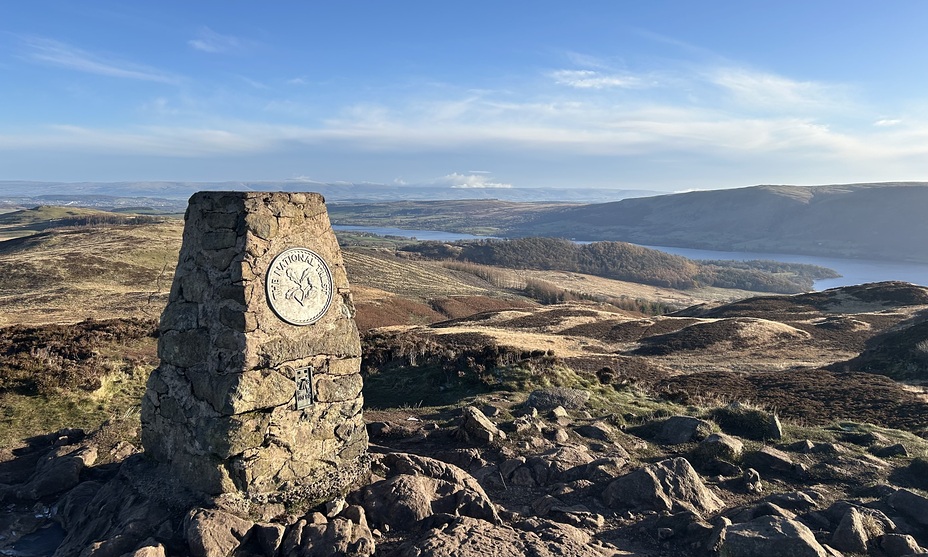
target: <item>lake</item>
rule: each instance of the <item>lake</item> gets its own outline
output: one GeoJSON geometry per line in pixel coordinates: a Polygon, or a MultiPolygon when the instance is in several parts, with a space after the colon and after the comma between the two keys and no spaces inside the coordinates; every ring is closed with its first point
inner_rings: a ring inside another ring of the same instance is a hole
{"type": "Polygon", "coordinates": [[[831,268],[843,276],[839,278],[816,281],[814,286],[818,290],[865,283],[895,280],[928,286],[928,264],[908,263],[872,260],[837,258],[788,254],[743,252],[731,252],[656,246],[643,246],[696,260],[709,260],[720,259],[744,261],[751,260],[770,260],[791,263],[806,263],[831,268]]]}
{"type": "MultiPolygon", "coordinates": [[[[817,265],[832,269],[843,276],[839,278],[816,281],[814,287],[818,290],[863,283],[895,280],[928,286],[928,264],[893,262],[873,260],[851,259],[787,254],[719,251],[658,246],[643,246],[696,260],[770,260],[791,263],[803,263],[817,265]]],[[[337,230],[367,232],[383,236],[388,235],[415,238],[421,240],[448,241],[482,239],[488,237],[432,230],[411,230],[395,228],[339,225],[333,225],[333,229],[337,230]]]]}

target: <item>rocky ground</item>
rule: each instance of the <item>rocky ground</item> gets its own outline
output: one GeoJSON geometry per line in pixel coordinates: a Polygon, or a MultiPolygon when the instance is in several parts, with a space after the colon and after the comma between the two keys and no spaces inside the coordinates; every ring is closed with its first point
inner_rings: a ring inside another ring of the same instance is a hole
{"type": "Polygon", "coordinates": [[[187,496],[172,486],[136,447],[133,419],[115,420],[97,431],[66,430],[34,438],[21,448],[0,450],[0,553],[11,555],[157,556],[336,555],[458,556],[477,555],[560,555],[887,556],[928,554],[928,411],[920,381],[926,380],[928,290],[895,282],[790,297],[778,296],[694,308],[666,317],[647,317],[576,304],[490,311],[429,326],[377,328],[365,336],[366,395],[372,475],[340,500],[305,511],[288,508],[241,510],[187,496]]]}

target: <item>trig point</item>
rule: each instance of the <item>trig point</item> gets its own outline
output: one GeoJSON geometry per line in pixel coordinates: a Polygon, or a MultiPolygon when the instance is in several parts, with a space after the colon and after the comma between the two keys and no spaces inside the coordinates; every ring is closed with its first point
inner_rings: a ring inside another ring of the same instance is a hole
{"type": "Polygon", "coordinates": [[[306,193],[199,192],[190,199],[179,260],[168,304],[161,318],[158,348],[161,364],[149,379],[142,407],[142,440],[146,453],[169,468],[171,474],[194,491],[212,496],[229,495],[258,503],[312,504],[336,497],[367,472],[367,436],[362,416],[359,337],[344,264],[321,194],[306,193]]]}

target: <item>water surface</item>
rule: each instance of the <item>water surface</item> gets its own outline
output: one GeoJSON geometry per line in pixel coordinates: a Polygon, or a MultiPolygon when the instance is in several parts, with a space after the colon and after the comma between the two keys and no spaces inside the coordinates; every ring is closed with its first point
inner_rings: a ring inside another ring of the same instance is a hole
{"type": "MultiPolygon", "coordinates": [[[[830,268],[843,276],[839,278],[819,280],[813,286],[818,290],[871,282],[892,281],[904,281],[928,287],[928,264],[911,263],[858,259],[835,258],[805,255],[775,253],[733,252],[657,246],[643,246],[696,260],[770,260],[789,263],[805,263],[830,268]]],[[[383,236],[396,236],[427,240],[451,242],[461,240],[485,239],[489,237],[467,234],[430,230],[413,230],[385,227],[333,225],[334,230],[366,232],[383,236]]]]}

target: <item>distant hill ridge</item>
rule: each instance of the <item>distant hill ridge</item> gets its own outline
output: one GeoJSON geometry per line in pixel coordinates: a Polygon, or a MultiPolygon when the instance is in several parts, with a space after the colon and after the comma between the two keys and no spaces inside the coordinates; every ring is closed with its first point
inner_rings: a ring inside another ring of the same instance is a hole
{"type": "Polygon", "coordinates": [[[703,191],[644,198],[625,199],[617,202],[554,209],[506,230],[509,235],[566,237],[581,240],[618,240],[642,244],[733,251],[774,252],[840,257],[884,259],[928,263],[928,182],[906,183],[890,183],[819,186],[789,186],[767,185],[735,189],[703,191]]]}

